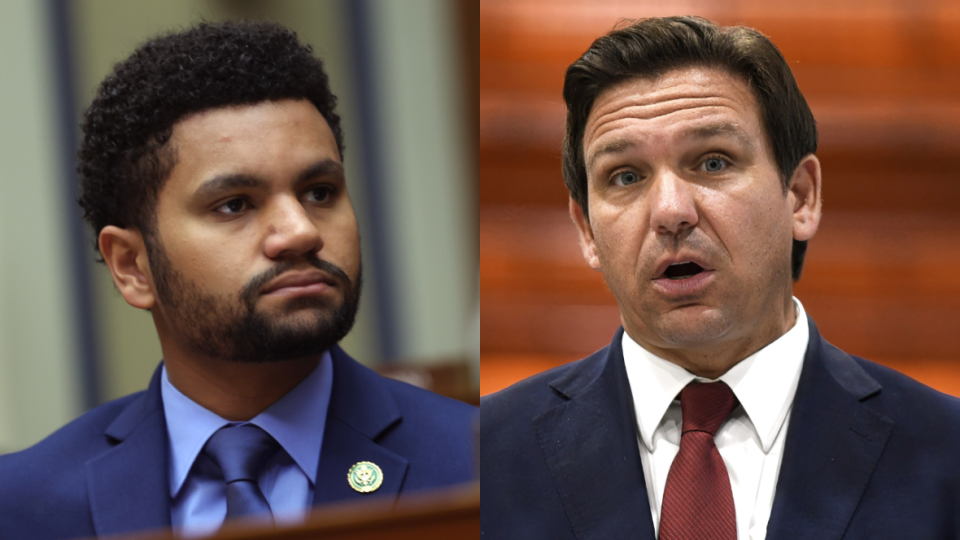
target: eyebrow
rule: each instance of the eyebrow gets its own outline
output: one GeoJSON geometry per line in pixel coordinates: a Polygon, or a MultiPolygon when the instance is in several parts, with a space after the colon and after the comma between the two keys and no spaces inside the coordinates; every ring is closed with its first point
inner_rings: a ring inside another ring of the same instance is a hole
{"type": "MultiPolygon", "coordinates": [[[[732,136],[741,144],[750,149],[754,149],[754,143],[750,138],[737,124],[725,123],[717,123],[693,128],[682,134],[684,139],[707,139],[719,136],[732,136]]],[[[619,153],[630,147],[634,143],[627,139],[617,139],[603,144],[590,157],[586,165],[587,171],[592,168],[598,158],[605,155],[619,153]]]]}
{"type": "Polygon", "coordinates": [[[325,159],[310,166],[299,174],[295,183],[296,186],[319,177],[333,176],[344,177],[344,169],[342,164],[331,159],[325,159]]]}
{"type": "Polygon", "coordinates": [[[706,139],[718,136],[731,136],[738,140],[739,143],[751,149],[754,147],[754,143],[746,133],[738,124],[726,123],[719,123],[717,124],[711,124],[695,128],[685,135],[687,138],[700,139],[706,139]]]}
{"type": "Polygon", "coordinates": [[[614,154],[619,153],[628,148],[632,143],[624,139],[618,139],[603,144],[595,151],[586,164],[586,170],[591,170],[596,161],[601,157],[608,154],[614,154]]]}
{"type": "MultiPolygon", "coordinates": [[[[269,181],[261,177],[244,173],[218,175],[203,182],[196,190],[193,195],[193,199],[204,199],[215,196],[219,193],[239,188],[268,189],[269,181]]],[[[297,187],[318,177],[329,176],[344,176],[343,165],[331,159],[325,159],[305,168],[297,177],[293,186],[297,187]]]]}

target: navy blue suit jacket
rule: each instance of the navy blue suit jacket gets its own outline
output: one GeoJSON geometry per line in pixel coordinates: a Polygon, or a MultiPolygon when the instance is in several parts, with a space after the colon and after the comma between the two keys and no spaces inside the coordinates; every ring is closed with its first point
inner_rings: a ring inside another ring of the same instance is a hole
{"type": "MultiPolygon", "coordinates": [[[[885,539],[960,539],[960,400],[935,391],[889,369],[845,353],[823,340],[810,320],[810,340],[793,406],[767,536],[768,540],[885,539]]],[[[587,358],[532,377],[481,401],[481,481],[483,492],[481,523],[484,539],[604,540],[621,539],[654,540],[654,531],[640,458],[634,409],[621,348],[622,328],[609,346],[587,358]]]]}
{"type": "MultiPolygon", "coordinates": [[[[97,407],[29,449],[0,457],[0,539],[42,540],[106,535],[171,526],[168,465],[169,443],[161,398],[159,368],[147,390],[97,407]]],[[[382,496],[397,498],[408,492],[472,481],[475,477],[474,425],[477,408],[377,375],[336,347],[332,351],[334,380],[318,470],[314,504],[382,496]],[[383,485],[368,496],[352,490],[346,480],[347,470],[358,461],[372,461],[383,470],[383,485]]]]}

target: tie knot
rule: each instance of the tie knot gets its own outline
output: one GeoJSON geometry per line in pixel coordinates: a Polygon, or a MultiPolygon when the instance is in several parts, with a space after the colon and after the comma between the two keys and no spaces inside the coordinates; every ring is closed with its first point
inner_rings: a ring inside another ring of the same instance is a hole
{"type": "Polygon", "coordinates": [[[720,427],[726,420],[738,403],[731,389],[724,382],[708,383],[691,382],[682,390],[680,395],[682,412],[682,434],[692,431],[703,431],[715,436],[720,427]]]}
{"type": "Polygon", "coordinates": [[[256,482],[263,464],[278,450],[279,445],[270,435],[257,426],[250,424],[246,424],[238,426],[225,426],[213,434],[207,442],[202,452],[221,468],[226,484],[239,480],[244,480],[256,482]]]}

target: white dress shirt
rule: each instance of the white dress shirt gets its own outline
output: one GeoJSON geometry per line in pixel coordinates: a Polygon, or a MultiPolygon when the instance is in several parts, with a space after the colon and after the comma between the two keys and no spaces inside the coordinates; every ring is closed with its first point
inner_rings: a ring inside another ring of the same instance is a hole
{"type": "Polygon", "coordinates": [[[276,524],[294,524],[304,521],[312,504],[327,412],[332,388],[333,368],[330,353],[326,352],[316,368],[290,392],[248,422],[230,422],[201,406],[177,390],[170,382],[164,366],[161,378],[161,391],[170,445],[169,470],[172,526],[183,536],[196,536],[212,534],[220,528],[226,515],[225,485],[219,469],[201,452],[209,437],[226,425],[254,424],[270,434],[279,444],[281,449],[265,463],[257,483],[270,505],[276,524]]]}
{"type": "MultiPolygon", "coordinates": [[[[781,337],[736,365],[718,379],[730,387],[740,402],[714,439],[729,474],[735,508],[739,540],[764,540],[772,506],[792,404],[809,338],[807,320],[802,304],[794,297],[797,313],[796,324],[781,337]]],[[[669,469],[678,451],[682,427],[681,408],[678,394],[690,381],[713,382],[695,376],[682,368],[647,351],[624,333],[622,345],[627,374],[636,409],[642,463],[654,526],[658,534],[660,512],[669,469]]]]}

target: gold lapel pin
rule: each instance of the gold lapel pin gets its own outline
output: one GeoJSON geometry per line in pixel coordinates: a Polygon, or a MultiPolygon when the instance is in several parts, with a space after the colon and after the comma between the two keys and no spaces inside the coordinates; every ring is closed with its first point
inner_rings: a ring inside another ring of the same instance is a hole
{"type": "Polygon", "coordinates": [[[383,474],[381,469],[374,463],[368,461],[365,461],[354,464],[348,471],[347,478],[349,485],[356,491],[362,493],[369,493],[375,491],[381,486],[383,479],[383,474]]]}

